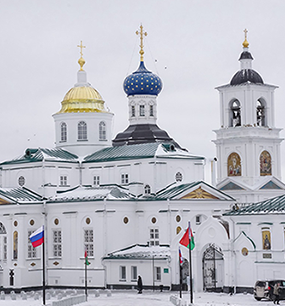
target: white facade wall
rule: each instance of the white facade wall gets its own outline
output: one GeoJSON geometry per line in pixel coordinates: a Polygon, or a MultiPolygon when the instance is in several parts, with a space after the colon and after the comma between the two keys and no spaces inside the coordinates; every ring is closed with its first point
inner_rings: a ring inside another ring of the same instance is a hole
{"type": "Polygon", "coordinates": [[[89,154],[93,153],[105,147],[110,147],[112,143],[112,130],[113,126],[112,124],[113,114],[108,112],[105,113],[101,112],[96,113],[92,112],[88,113],[58,113],[53,116],[55,121],[56,143],[56,147],[68,150],[68,151],[80,156],[85,156],[89,154]],[[78,140],[78,122],[84,121],[87,125],[87,140],[78,140]],[[100,122],[104,122],[106,125],[106,140],[99,140],[99,126],[100,122]],[[61,125],[64,121],[67,125],[67,141],[63,142],[61,140],[61,125]]]}

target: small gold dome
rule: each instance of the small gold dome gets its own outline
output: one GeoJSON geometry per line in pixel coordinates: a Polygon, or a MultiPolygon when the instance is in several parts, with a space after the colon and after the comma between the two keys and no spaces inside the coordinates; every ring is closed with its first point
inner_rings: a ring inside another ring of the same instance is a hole
{"type": "Polygon", "coordinates": [[[248,48],[249,44],[246,38],[243,43],[243,47],[246,48],[248,48]]]}
{"type": "Polygon", "coordinates": [[[87,112],[106,112],[104,106],[104,102],[101,96],[97,90],[90,86],[75,86],[68,91],[64,98],[62,102],[62,107],[59,113],[66,113],[87,112]]]}

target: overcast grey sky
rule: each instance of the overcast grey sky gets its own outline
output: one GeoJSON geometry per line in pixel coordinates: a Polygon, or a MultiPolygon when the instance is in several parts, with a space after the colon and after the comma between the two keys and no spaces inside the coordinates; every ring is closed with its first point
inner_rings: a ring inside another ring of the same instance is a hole
{"type": "MultiPolygon", "coordinates": [[[[0,72],[1,104],[0,139],[1,145],[0,160],[10,159],[22,154],[27,147],[54,147],[54,125],[52,115],[60,110],[60,104],[65,94],[76,82],[76,74],[78,70],[79,49],[77,45],[82,41],[87,47],[84,51],[85,67],[89,82],[98,90],[108,106],[115,115],[113,137],[128,126],[128,116],[127,99],[122,86],[124,78],[139,67],[139,39],[135,34],[141,23],[149,34],[145,40],[145,59],[146,67],[160,76],[163,82],[163,89],[158,98],[158,125],[180,144],[191,152],[211,158],[215,156],[215,145],[210,141],[216,137],[212,130],[219,128],[219,97],[215,87],[228,83],[233,75],[239,68],[238,58],[242,50],[242,43],[244,39],[244,28],[248,29],[248,38],[250,51],[254,57],[253,68],[261,74],[265,83],[278,85],[275,95],[276,127],[284,128],[285,94],[285,37],[284,33],[285,21],[285,0],[279,0],[149,0],[145,1],[123,0],[89,0],[51,0],[47,1],[29,0],[0,0],[0,72]]],[[[283,179],[285,176],[285,158],[283,158],[283,179]]],[[[282,144],[282,156],[285,149],[282,144]]],[[[284,131],[280,134],[284,137],[284,131]]]]}

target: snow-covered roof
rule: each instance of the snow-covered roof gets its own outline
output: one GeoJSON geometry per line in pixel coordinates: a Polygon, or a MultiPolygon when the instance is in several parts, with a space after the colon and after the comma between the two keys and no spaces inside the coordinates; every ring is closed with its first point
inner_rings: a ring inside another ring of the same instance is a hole
{"type": "Polygon", "coordinates": [[[0,165],[11,164],[16,164],[25,163],[36,162],[45,160],[46,161],[66,161],[70,162],[78,160],[78,156],[75,155],[69,152],[62,149],[58,149],[56,148],[52,149],[44,148],[39,148],[35,149],[27,149],[24,154],[19,157],[9,161],[2,162],[0,165]]]}
{"type": "Polygon", "coordinates": [[[7,204],[23,204],[40,203],[43,201],[43,197],[36,193],[24,187],[20,187],[16,188],[0,188],[0,205],[7,204]]]}
{"type": "Polygon", "coordinates": [[[232,211],[226,213],[223,215],[250,215],[257,214],[261,215],[274,214],[285,214],[285,195],[275,197],[260,202],[247,205],[243,207],[234,206],[232,211]]]}
{"type": "MultiPolygon", "coordinates": [[[[193,191],[200,187],[202,193],[200,196],[193,194],[192,198],[196,200],[199,199],[211,199],[228,200],[232,201],[235,199],[230,196],[208,184],[203,181],[198,181],[196,182],[188,182],[190,183],[182,182],[175,182],[162,189],[155,194],[149,195],[144,195],[139,199],[150,200],[157,200],[176,199],[180,199],[184,197],[186,200],[185,196],[192,191],[193,191]]],[[[191,197],[187,197],[188,200],[191,197]]]]}
{"type": "Polygon", "coordinates": [[[170,251],[170,247],[168,246],[154,246],[142,245],[136,244],[120,250],[107,254],[103,259],[153,259],[151,258],[160,259],[167,259],[171,257],[170,251]]]}
{"type": "Polygon", "coordinates": [[[85,201],[90,201],[106,199],[111,200],[128,200],[134,197],[124,188],[117,185],[102,185],[104,186],[92,187],[78,186],[69,190],[59,192],[53,197],[48,201],[53,202],[64,202],[85,201]]]}
{"type": "Polygon", "coordinates": [[[176,147],[172,144],[155,142],[156,143],[147,143],[132,145],[128,145],[116,146],[105,148],[90,155],[84,158],[84,162],[101,162],[122,160],[137,159],[157,157],[182,158],[195,159],[204,160],[204,157],[200,156],[193,155],[186,151],[176,147]]]}

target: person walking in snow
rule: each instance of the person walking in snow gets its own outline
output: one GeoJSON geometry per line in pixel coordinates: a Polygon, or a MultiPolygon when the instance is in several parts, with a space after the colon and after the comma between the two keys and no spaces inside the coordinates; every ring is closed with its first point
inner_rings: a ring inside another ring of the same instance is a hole
{"type": "Polygon", "coordinates": [[[142,293],[143,285],[141,276],[138,276],[137,286],[138,292],[138,294],[141,294],[142,293]]]}
{"type": "Polygon", "coordinates": [[[280,282],[279,282],[275,284],[273,289],[274,299],[273,303],[279,304],[279,294],[280,282]]]}

